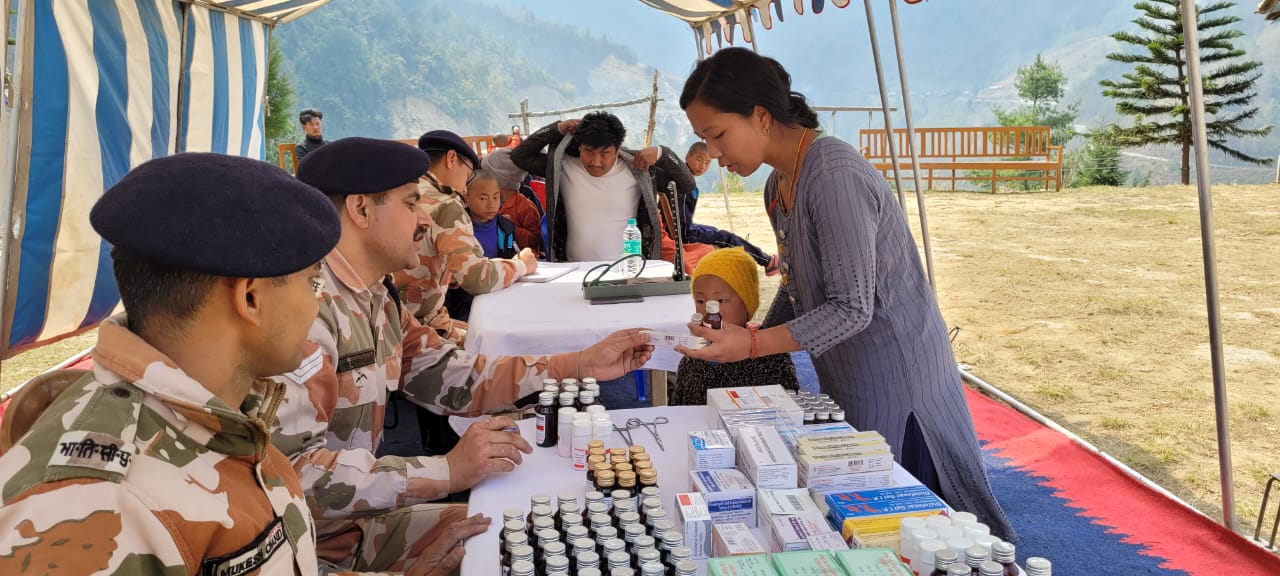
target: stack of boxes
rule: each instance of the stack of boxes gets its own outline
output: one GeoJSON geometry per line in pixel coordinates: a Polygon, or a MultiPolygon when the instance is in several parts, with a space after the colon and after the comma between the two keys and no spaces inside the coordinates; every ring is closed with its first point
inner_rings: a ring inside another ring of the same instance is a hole
{"type": "Polygon", "coordinates": [[[716,576],[908,576],[912,573],[900,562],[896,549],[901,517],[945,513],[946,505],[924,487],[893,488],[893,454],[884,438],[876,432],[860,432],[843,422],[804,423],[804,408],[781,386],[708,390],[708,430],[689,433],[690,493],[676,495],[677,522],[685,529],[685,541],[699,559],[710,553],[709,573],[716,576]]]}

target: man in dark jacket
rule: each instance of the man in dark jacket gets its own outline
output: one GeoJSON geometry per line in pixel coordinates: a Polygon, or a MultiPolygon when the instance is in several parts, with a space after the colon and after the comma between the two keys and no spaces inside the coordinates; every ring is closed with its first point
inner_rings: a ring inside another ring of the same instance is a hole
{"type": "Polygon", "coordinates": [[[328,143],[323,137],[323,114],[315,109],[309,108],[302,111],[299,115],[299,121],[303,129],[305,136],[304,140],[295,146],[296,161],[300,163],[307,154],[328,143]]]}
{"type": "Polygon", "coordinates": [[[621,148],[626,132],[620,120],[612,114],[601,111],[587,114],[584,118],[553,123],[527,136],[511,153],[511,160],[520,168],[546,179],[549,257],[550,261],[611,261],[622,255],[622,232],[629,218],[634,218],[642,233],[642,254],[649,260],[661,259],[662,230],[660,226],[658,194],[667,195],[672,206],[680,206],[669,194],[668,185],[674,182],[678,198],[692,193],[695,184],[694,178],[677,154],[665,147],[651,147],[637,152],[621,148]]]}

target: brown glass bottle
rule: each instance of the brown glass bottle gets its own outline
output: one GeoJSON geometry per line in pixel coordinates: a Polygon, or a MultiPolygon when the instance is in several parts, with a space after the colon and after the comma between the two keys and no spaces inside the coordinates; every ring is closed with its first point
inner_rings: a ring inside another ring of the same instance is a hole
{"type": "Polygon", "coordinates": [[[702,326],[715,330],[722,330],[722,317],[720,313],[720,302],[716,300],[708,300],[705,305],[706,312],[703,316],[702,321],[702,326]]]}
{"type": "Polygon", "coordinates": [[[652,487],[656,488],[658,487],[657,474],[655,470],[651,469],[642,469],[637,472],[639,479],[639,490],[643,491],[644,488],[652,487]]]}
{"type": "Polygon", "coordinates": [[[612,508],[612,500],[611,496],[616,484],[616,474],[609,468],[601,467],[596,470],[595,489],[604,495],[604,503],[607,508],[612,508]]]}
{"type": "Polygon", "coordinates": [[[536,442],[539,447],[552,447],[556,445],[558,432],[556,419],[557,413],[557,408],[554,395],[543,391],[538,398],[538,404],[535,408],[536,420],[536,442]]]}
{"type": "Polygon", "coordinates": [[[631,503],[632,510],[635,510],[636,496],[638,493],[638,489],[636,485],[636,476],[634,472],[624,471],[617,474],[618,489],[626,491],[628,495],[628,499],[631,503]]]}

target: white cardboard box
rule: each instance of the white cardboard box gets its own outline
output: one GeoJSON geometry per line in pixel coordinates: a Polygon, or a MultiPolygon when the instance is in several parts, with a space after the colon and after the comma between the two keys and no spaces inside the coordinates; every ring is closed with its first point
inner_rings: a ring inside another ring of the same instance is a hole
{"type": "Polygon", "coordinates": [[[853,457],[826,457],[801,454],[797,460],[799,475],[810,480],[816,477],[879,471],[892,470],[893,460],[893,454],[887,450],[872,454],[863,454],[853,457]]]}
{"type": "Polygon", "coordinates": [[[706,501],[709,513],[714,524],[740,522],[754,528],[758,524],[755,512],[755,488],[743,474],[734,468],[723,470],[712,470],[690,471],[691,490],[700,493],[706,501]]]}
{"type": "Polygon", "coordinates": [[[716,523],[713,527],[713,547],[712,556],[721,557],[762,554],[768,552],[757,540],[748,526],[742,523],[716,523]]]}
{"type": "Polygon", "coordinates": [[[770,427],[744,427],[739,433],[737,442],[739,467],[757,488],[794,489],[798,484],[796,462],[776,430],[770,427]]]}
{"type": "Polygon", "coordinates": [[[726,431],[718,430],[694,431],[689,432],[688,458],[690,470],[726,469],[735,467],[736,451],[732,440],[726,431]]]}
{"type": "Polygon", "coordinates": [[[761,528],[768,530],[773,517],[789,515],[803,515],[822,516],[823,512],[814,500],[807,489],[799,488],[786,490],[766,489],[758,489],[756,503],[758,522],[761,528]]]}
{"type": "Polygon", "coordinates": [[[721,427],[720,412],[770,408],[776,410],[781,417],[791,419],[797,427],[803,425],[803,411],[780,385],[730,388],[716,388],[707,390],[708,425],[712,427],[721,427]]]}
{"type": "Polygon", "coordinates": [[[892,469],[869,472],[813,477],[800,476],[801,485],[817,492],[844,492],[893,487],[894,483],[892,469]]]}
{"type": "Polygon", "coordinates": [[[675,502],[676,526],[680,528],[684,536],[684,545],[689,547],[693,552],[692,559],[704,559],[710,555],[712,546],[711,530],[712,522],[706,501],[699,492],[681,493],[675,496],[675,502]]]}
{"type": "Polygon", "coordinates": [[[811,549],[807,538],[821,534],[831,532],[831,526],[821,516],[811,515],[785,515],[773,517],[770,523],[769,537],[772,552],[782,552],[806,550],[811,549]]]}

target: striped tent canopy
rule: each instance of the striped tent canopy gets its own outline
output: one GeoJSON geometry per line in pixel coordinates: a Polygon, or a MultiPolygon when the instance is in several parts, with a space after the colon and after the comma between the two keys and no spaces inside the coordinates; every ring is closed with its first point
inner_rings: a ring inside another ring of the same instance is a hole
{"type": "Polygon", "coordinates": [[[1269,20],[1276,20],[1280,19],[1280,0],[1262,0],[1258,7],[1258,13],[1264,15],[1269,20]]]}
{"type": "Polygon", "coordinates": [[[329,0],[26,0],[15,4],[22,24],[16,35],[22,56],[15,81],[23,106],[12,108],[19,138],[3,190],[13,198],[5,249],[7,260],[1,348],[4,357],[90,329],[117,310],[119,303],[108,245],[92,230],[87,214],[96,200],[131,169],[147,160],[179,152],[218,152],[262,159],[265,155],[263,104],[267,73],[267,42],[273,25],[300,17],[329,0]]]}
{"type": "MultiPolygon", "coordinates": [[[[704,53],[708,54],[727,43],[731,45],[735,42],[735,27],[745,43],[754,42],[753,20],[760,23],[765,29],[772,29],[775,16],[779,23],[784,20],[784,4],[791,4],[797,14],[804,15],[806,2],[814,14],[821,14],[829,0],[747,0],[639,0],[644,4],[688,23],[693,29],[698,43],[704,53]]],[[[852,0],[830,0],[830,4],[838,8],[846,8],[852,0]]],[[[922,0],[903,0],[910,5],[922,0]]]]}

